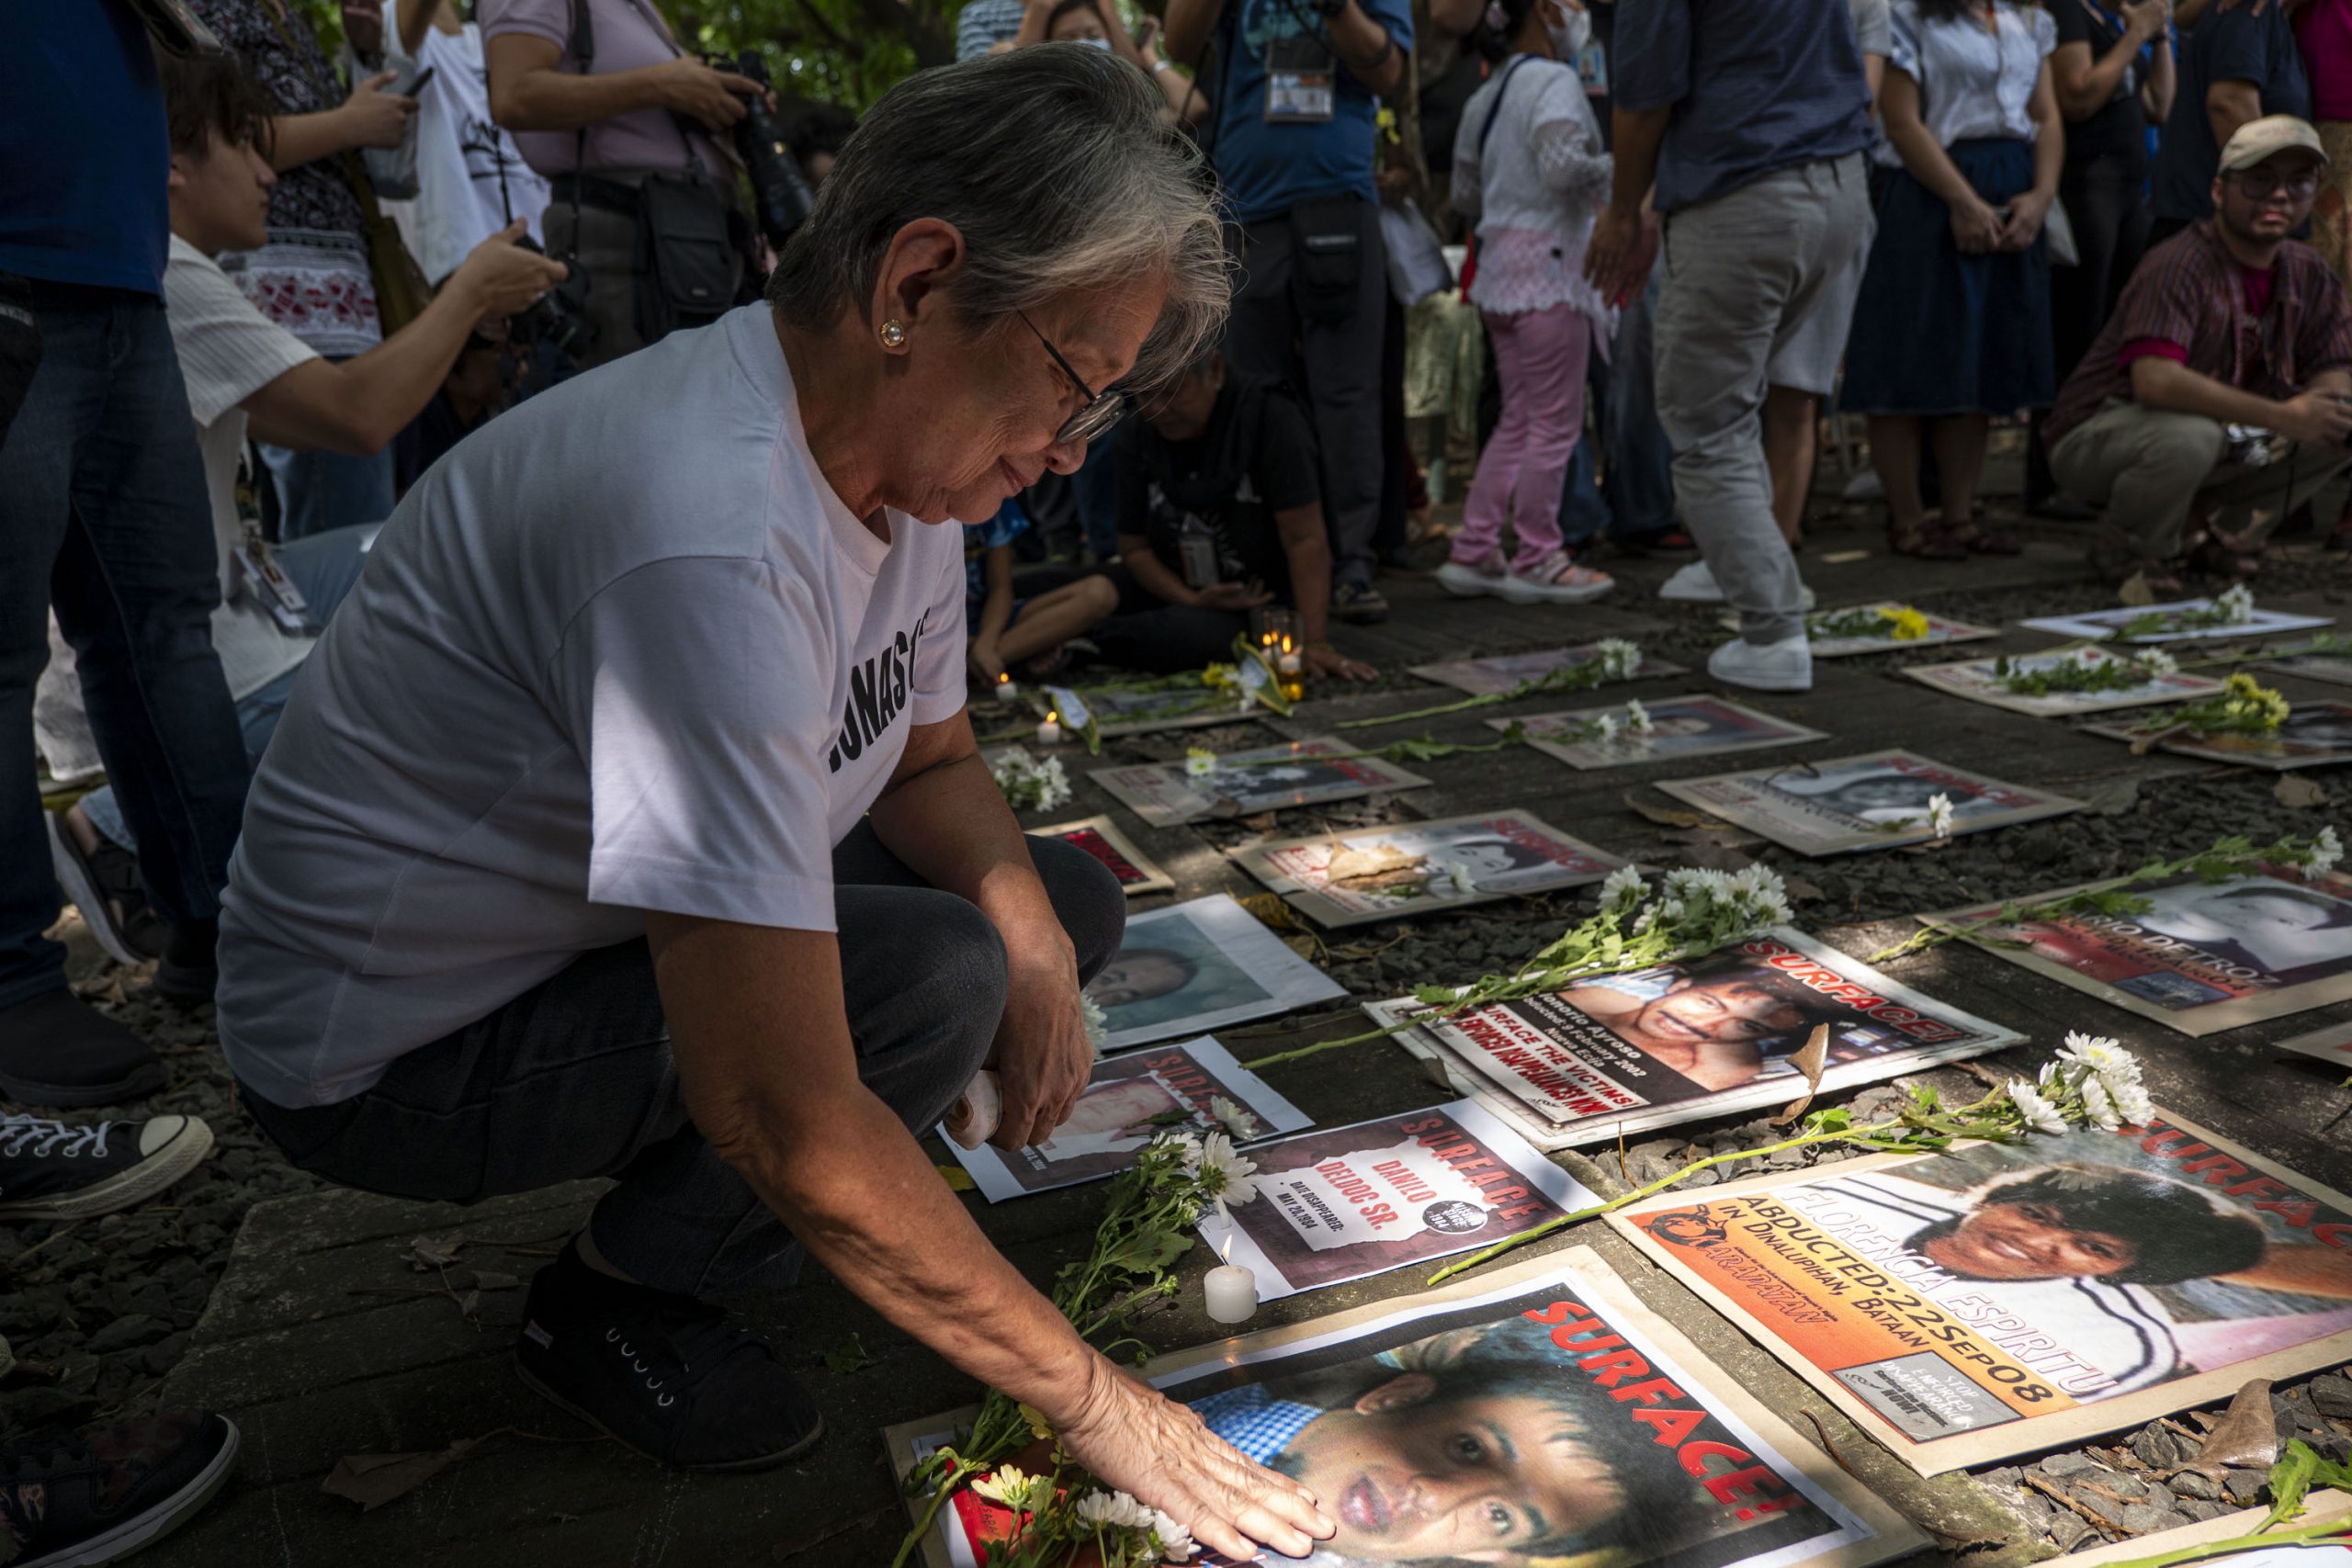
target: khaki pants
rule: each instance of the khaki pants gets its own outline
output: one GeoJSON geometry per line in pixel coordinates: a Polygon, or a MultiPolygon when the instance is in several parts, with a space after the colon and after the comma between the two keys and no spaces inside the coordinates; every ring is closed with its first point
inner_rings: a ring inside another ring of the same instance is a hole
{"type": "Polygon", "coordinates": [[[2211,517],[2234,537],[2256,544],[2352,462],[2352,451],[2287,444],[2268,465],[2250,467],[2225,461],[2229,443],[2222,424],[2200,415],[2151,409],[2111,398],[2088,420],[2066,434],[2049,453],[2052,473],[2068,493],[2104,508],[2108,523],[2128,539],[2133,553],[2144,560],[2169,561],[2181,556],[2190,519],[2211,517]]]}
{"type": "MultiPolygon", "coordinates": [[[[647,345],[638,315],[638,296],[645,270],[637,214],[585,201],[579,208],[578,233],[573,234],[573,204],[568,196],[558,196],[544,213],[543,228],[548,254],[560,258],[573,256],[587,280],[586,313],[596,326],[595,341],[580,358],[581,369],[594,368],[647,345]]],[[[594,170],[596,178],[632,186],[642,184],[646,171],[594,170]]]]}

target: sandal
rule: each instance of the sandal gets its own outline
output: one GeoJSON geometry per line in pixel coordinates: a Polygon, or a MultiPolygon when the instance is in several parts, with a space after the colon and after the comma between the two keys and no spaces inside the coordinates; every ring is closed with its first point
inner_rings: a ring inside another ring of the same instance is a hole
{"type": "Polygon", "coordinates": [[[2188,557],[2188,568],[2193,572],[2229,582],[2240,582],[2253,580],[2260,570],[2259,552],[2248,553],[2244,547],[2231,543],[2218,535],[2211,535],[2194,547],[2188,557]]]}
{"type": "Polygon", "coordinates": [[[2120,587],[2137,577],[2158,601],[2177,599],[2186,594],[2186,583],[2177,563],[2143,557],[2122,531],[2105,524],[2088,548],[2089,564],[2109,585],[2120,587]]]}
{"type": "Polygon", "coordinates": [[[2011,534],[1986,525],[1973,514],[1968,520],[1950,530],[1951,537],[1968,553],[1998,556],[2016,556],[2023,553],[2023,544],[2011,534]]]}
{"type": "Polygon", "coordinates": [[[1930,512],[1923,514],[1918,522],[1907,528],[1892,518],[1887,526],[1887,546],[1895,554],[1919,558],[1940,560],[1965,559],[1970,552],[1936,513],[1930,512]]]}

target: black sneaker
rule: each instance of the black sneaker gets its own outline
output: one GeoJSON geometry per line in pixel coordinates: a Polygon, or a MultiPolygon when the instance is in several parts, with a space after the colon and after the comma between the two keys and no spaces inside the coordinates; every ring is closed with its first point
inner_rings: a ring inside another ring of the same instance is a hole
{"type": "Polygon", "coordinates": [[[232,1472],[240,1445],[238,1429],[225,1418],[200,1411],[184,1410],[130,1419],[70,1438],[20,1441],[0,1447],[0,1561],[12,1568],[93,1568],[130,1556],[179,1527],[202,1508],[232,1472]]]}
{"type": "Polygon", "coordinates": [[[183,1008],[212,1002],[218,983],[217,953],[218,920],[173,922],[169,928],[169,935],[151,983],[153,993],[183,1008]]]}
{"type": "Polygon", "coordinates": [[[1388,618],[1390,607],[1384,596],[1369,584],[1342,582],[1333,590],[1330,612],[1342,621],[1357,625],[1374,625],[1383,623],[1388,618]]]}
{"type": "Polygon", "coordinates": [[[757,1470],[785,1463],[808,1451],[822,1435],[822,1416],[802,1386],[781,1366],[763,1337],[731,1322],[726,1313],[697,1301],[628,1283],[593,1270],[579,1259],[575,1243],[532,1280],[517,1356],[518,1373],[528,1387],[637,1452],[683,1469],[724,1471],[757,1470]]]}
{"type": "Polygon", "coordinates": [[[159,1116],[141,1122],[117,1122],[84,1126],[19,1115],[0,1114],[0,1221],[28,1219],[76,1220],[131,1207],[160,1192],[193,1169],[213,1145],[213,1134],[201,1119],[178,1115],[159,1116]]]}
{"type": "Polygon", "coordinates": [[[46,813],[53,871],[99,946],[117,962],[130,966],[162,955],[169,927],[149,906],[133,852],[100,838],[96,850],[85,854],[62,812],[46,813]]]}
{"type": "Polygon", "coordinates": [[[0,1097],[26,1105],[54,1109],[121,1104],[161,1089],[165,1079],[160,1061],[129,1029],[104,1016],[62,987],[0,1010],[0,1097]]]}

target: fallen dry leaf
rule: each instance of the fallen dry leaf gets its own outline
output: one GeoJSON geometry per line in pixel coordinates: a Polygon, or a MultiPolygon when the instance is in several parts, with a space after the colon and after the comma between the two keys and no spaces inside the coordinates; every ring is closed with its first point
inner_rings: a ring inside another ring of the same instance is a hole
{"type": "Polygon", "coordinates": [[[970,1175],[959,1167],[948,1165],[939,1165],[934,1168],[952,1191],[967,1191],[976,1190],[976,1183],[970,1175]]]}
{"type": "Polygon", "coordinates": [[[1385,842],[1364,850],[1343,846],[1332,852],[1326,863],[1325,876],[1328,885],[1352,889],[1385,888],[1411,882],[1427,882],[1432,874],[1425,856],[1411,854],[1385,842]]]}
{"type": "Polygon", "coordinates": [[[2199,1455],[2182,1468],[2218,1482],[2230,1468],[2268,1469],[2278,1459],[2278,1444],[2271,1400],[2271,1380],[2256,1378],[2243,1385],[2208,1437],[2199,1455]]]}
{"type": "Polygon", "coordinates": [[[1628,807],[1645,818],[1659,826],[1677,828],[1703,828],[1711,825],[1715,820],[1698,813],[1653,805],[1644,801],[1630,792],[1622,796],[1628,807]]]}
{"type": "Polygon", "coordinates": [[[462,1439],[439,1451],[389,1454],[343,1455],[322,1485],[322,1492],[359,1504],[363,1511],[371,1511],[413,1492],[482,1443],[508,1429],[504,1428],[482,1437],[462,1439]]]}
{"type": "Polygon", "coordinates": [[[413,1238],[409,1246],[408,1258],[414,1270],[424,1271],[447,1268],[457,1263],[459,1255],[466,1244],[463,1238],[454,1235],[439,1238],[421,1235],[413,1238]]]}
{"type": "Polygon", "coordinates": [[[521,1281],[517,1277],[506,1273],[477,1269],[474,1276],[474,1290],[479,1291],[501,1291],[519,1288],[521,1281]]]}
{"type": "Polygon", "coordinates": [[[1238,824],[1251,831],[1265,832],[1272,830],[1277,821],[1277,813],[1273,811],[1264,811],[1249,816],[1238,818],[1238,824]]]}
{"type": "Polygon", "coordinates": [[[2132,607],[2144,607],[2157,603],[2156,595],[2147,581],[2143,572],[2135,571],[2120,586],[2118,592],[2118,600],[2120,604],[2132,607]]]}
{"type": "Polygon", "coordinates": [[[2331,797],[2317,783],[2305,774],[2290,773],[2281,775],[2274,787],[2274,797],[2280,806],[2296,809],[2315,807],[2327,804],[2331,797]]]}
{"type": "Polygon", "coordinates": [[[467,1291],[456,1298],[463,1319],[481,1327],[480,1310],[481,1293],[479,1289],[467,1291]]]}
{"type": "Polygon", "coordinates": [[[1826,1066],[1828,1043],[1827,1025],[1816,1025],[1803,1048],[1790,1059],[1804,1076],[1807,1086],[1804,1093],[1772,1119],[1771,1123],[1776,1126],[1787,1126],[1803,1115],[1814,1100],[1826,1066]]]}

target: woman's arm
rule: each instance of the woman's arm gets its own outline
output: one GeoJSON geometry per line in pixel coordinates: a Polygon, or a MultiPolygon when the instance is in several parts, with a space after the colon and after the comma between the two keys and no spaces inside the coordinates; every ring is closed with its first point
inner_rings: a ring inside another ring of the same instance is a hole
{"type": "Polygon", "coordinates": [[[2035,178],[2033,187],[2012,200],[2009,217],[2002,231],[2002,248],[2019,252],[2032,246],[2056,197],[2064,161],[2064,125],[2058,108],[2050,62],[2044,59],[2028,110],[2037,128],[2034,148],[2035,178]]]}
{"type": "Polygon", "coordinates": [[[1201,596],[1162,562],[1152,549],[1146,536],[1122,531],[1119,535],[1120,563],[1127,569],[1140,587],[1163,603],[1177,605],[1198,604],[1201,596]]]}
{"type": "Polygon", "coordinates": [[[1012,552],[1009,544],[989,546],[983,558],[985,595],[978,626],[968,642],[967,661],[975,672],[987,681],[993,682],[1005,669],[997,645],[1011,620],[1013,604],[1012,582],[1012,552]]]}

